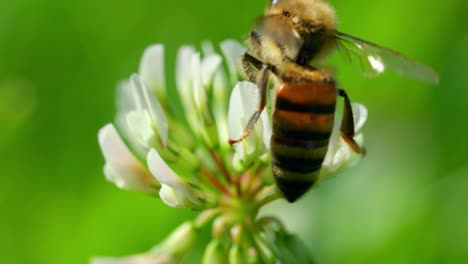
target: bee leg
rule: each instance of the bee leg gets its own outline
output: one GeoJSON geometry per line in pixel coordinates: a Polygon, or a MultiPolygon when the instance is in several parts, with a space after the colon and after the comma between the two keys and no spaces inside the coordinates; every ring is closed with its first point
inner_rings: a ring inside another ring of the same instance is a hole
{"type": "Polygon", "coordinates": [[[266,103],[267,94],[268,86],[269,74],[271,67],[269,64],[263,64],[263,65],[258,75],[258,86],[260,90],[260,97],[257,105],[257,109],[255,113],[251,117],[248,123],[239,139],[236,140],[230,139],[228,144],[232,145],[241,141],[247,137],[251,133],[261,114],[265,107],[266,103]]]}
{"type": "Polygon", "coordinates": [[[354,139],[355,131],[354,124],[354,120],[353,113],[350,100],[348,96],[344,90],[340,89],[339,88],[338,92],[340,96],[344,98],[344,105],[343,114],[340,131],[341,136],[344,140],[353,150],[355,152],[359,154],[365,154],[365,149],[359,146],[354,139]]]}
{"type": "Polygon", "coordinates": [[[259,73],[259,72],[262,68],[263,63],[259,60],[253,56],[246,52],[242,57],[242,64],[244,72],[249,80],[252,82],[256,82],[257,77],[259,73]]]}

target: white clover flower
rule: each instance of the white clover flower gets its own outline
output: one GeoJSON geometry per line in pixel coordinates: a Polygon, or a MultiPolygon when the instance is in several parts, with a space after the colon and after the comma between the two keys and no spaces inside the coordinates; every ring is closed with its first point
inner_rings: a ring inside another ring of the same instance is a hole
{"type": "Polygon", "coordinates": [[[104,168],[104,174],[108,180],[116,184],[120,188],[132,190],[137,190],[152,194],[157,194],[159,189],[159,182],[155,179],[142,162],[137,159],[123,141],[112,124],[108,124],[101,129],[98,136],[100,146],[106,161],[104,168]]]}
{"type": "Polygon", "coordinates": [[[151,172],[160,183],[162,187],[160,194],[163,201],[167,204],[173,207],[182,207],[203,208],[204,200],[205,195],[191,186],[178,176],[166,163],[161,157],[156,150],[152,149],[148,154],[148,166],[151,172]]]}
{"type": "MultiPolygon", "coordinates": [[[[341,126],[341,121],[338,115],[336,116],[332,133],[327,153],[324,160],[320,174],[320,179],[322,180],[335,175],[343,169],[349,167],[353,166],[362,158],[362,154],[358,154],[341,138],[339,130],[341,126]]],[[[364,105],[356,103],[352,103],[353,117],[354,121],[355,133],[354,139],[362,148],[364,137],[361,130],[367,119],[368,114],[367,109],[364,105]]]]}
{"type": "MultiPolygon", "coordinates": [[[[258,101],[260,97],[258,87],[250,82],[244,81],[238,83],[234,88],[231,94],[228,115],[229,134],[230,138],[236,139],[240,137],[250,118],[257,108],[258,101]]],[[[266,111],[263,111],[260,117],[259,124],[254,129],[248,138],[234,145],[235,150],[240,159],[244,161],[247,165],[252,163],[257,158],[267,151],[269,148],[271,133],[271,125],[266,111]]]]}
{"type": "Polygon", "coordinates": [[[168,124],[166,116],[159,101],[137,74],[133,74],[128,82],[124,82],[119,85],[118,96],[118,106],[117,123],[119,127],[139,152],[140,155],[144,155],[151,147],[157,147],[160,143],[164,148],[167,144],[168,132],[168,124]]]}
{"type": "Polygon", "coordinates": [[[241,57],[244,53],[245,52],[245,48],[238,42],[234,40],[226,40],[220,44],[220,47],[226,59],[231,80],[235,80],[241,76],[242,74],[241,57]]]}
{"type": "MultiPolygon", "coordinates": [[[[146,49],[140,64],[139,72],[120,84],[117,93],[117,113],[115,125],[108,124],[99,131],[99,143],[105,159],[105,177],[121,188],[137,190],[159,196],[164,203],[175,208],[189,208],[201,212],[193,222],[184,224],[154,249],[146,253],[122,258],[98,258],[93,260],[92,264],[122,264],[179,263],[195,242],[197,231],[211,223],[213,239],[207,246],[202,263],[256,263],[310,263],[310,257],[304,252],[304,247],[298,238],[288,233],[279,221],[272,217],[257,217],[262,206],[281,197],[273,183],[269,166],[269,147],[272,128],[267,111],[262,112],[259,121],[249,137],[231,147],[228,143],[228,138],[238,138],[255,110],[259,96],[258,87],[253,83],[241,80],[242,74],[240,58],[245,48],[236,41],[228,40],[220,44],[221,56],[210,42],[203,42],[202,53],[192,46],[184,46],[179,49],[176,68],[176,87],[166,87],[163,45],[155,44],[146,49]],[[177,91],[180,97],[182,113],[176,114],[177,102],[166,95],[169,88],[177,91]]],[[[344,168],[353,165],[360,159],[340,137],[339,132],[340,122],[337,114],[327,154],[323,163],[321,179],[334,175],[344,168]]],[[[367,117],[367,111],[363,105],[353,104],[354,116],[357,133],[355,139],[361,146],[363,138],[360,131],[367,117]]]]}
{"type": "Polygon", "coordinates": [[[147,48],[146,49],[141,59],[139,70],[139,74],[144,81],[155,95],[163,101],[165,101],[166,91],[165,69],[164,66],[164,46],[160,44],[155,44],[157,45],[152,45],[147,48]]]}

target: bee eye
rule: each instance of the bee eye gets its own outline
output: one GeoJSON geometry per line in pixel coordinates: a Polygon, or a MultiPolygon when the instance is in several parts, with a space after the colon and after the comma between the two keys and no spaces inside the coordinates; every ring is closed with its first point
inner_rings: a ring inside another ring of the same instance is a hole
{"type": "Polygon", "coordinates": [[[287,16],[285,17],[290,17],[291,15],[289,11],[283,10],[282,11],[282,15],[287,16]]]}

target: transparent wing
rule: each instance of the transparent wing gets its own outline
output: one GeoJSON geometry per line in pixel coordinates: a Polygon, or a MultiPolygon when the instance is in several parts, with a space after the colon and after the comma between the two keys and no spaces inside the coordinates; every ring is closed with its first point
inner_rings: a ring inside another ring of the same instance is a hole
{"type": "Polygon", "coordinates": [[[359,64],[364,73],[370,75],[378,75],[387,70],[390,70],[402,75],[408,76],[419,80],[435,84],[439,83],[439,76],[433,69],[423,64],[406,57],[403,55],[395,51],[341,32],[337,32],[336,36],[337,40],[338,50],[344,54],[350,62],[359,64]]]}

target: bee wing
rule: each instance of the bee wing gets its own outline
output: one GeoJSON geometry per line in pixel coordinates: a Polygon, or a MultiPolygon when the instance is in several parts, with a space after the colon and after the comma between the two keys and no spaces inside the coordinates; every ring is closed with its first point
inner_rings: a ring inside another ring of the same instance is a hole
{"type": "Polygon", "coordinates": [[[411,77],[416,79],[434,84],[439,83],[439,76],[433,69],[423,64],[413,60],[395,51],[341,32],[337,32],[336,35],[338,49],[346,55],[350,62],[356,62],[360,63],[361,68],[365,74],[374,75],[378,75],[389,69],[399,74],[411,77]]]}

